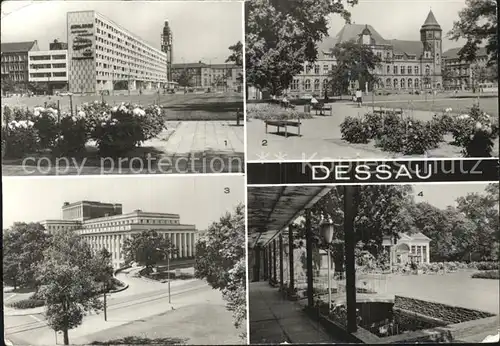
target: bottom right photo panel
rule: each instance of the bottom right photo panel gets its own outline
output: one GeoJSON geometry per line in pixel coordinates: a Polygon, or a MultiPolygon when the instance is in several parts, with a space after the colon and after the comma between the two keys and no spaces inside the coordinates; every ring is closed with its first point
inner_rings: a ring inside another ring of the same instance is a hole
{"type": "Polygon", "coordinates": [[[251,344],[304,343],[348,343],[485,342],[499,331],[499,183],[422,184],[311,186],[248,186],[248,220],[249,336],[251,344]]]}

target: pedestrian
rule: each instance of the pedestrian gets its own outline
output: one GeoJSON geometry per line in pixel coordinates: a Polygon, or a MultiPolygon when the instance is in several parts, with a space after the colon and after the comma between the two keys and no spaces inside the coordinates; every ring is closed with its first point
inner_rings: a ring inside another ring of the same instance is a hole
{"type": "Polygon", "coordinates": [[[358,105],[358,108],[361,107],[362,103],[362,92],[360,88],[359,87],[356,91],[355,97],[356,95],[356,101],[358,105]]]}

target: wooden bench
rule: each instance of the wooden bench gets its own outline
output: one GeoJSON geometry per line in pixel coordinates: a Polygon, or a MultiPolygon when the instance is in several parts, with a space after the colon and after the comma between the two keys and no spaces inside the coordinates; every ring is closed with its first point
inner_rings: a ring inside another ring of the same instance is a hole
{"type": "Polygon", "coordinates": [[[328,111],[331,113],[328,115],[332,115],[332,107],[330,106],[325,106],[325,105],[321,103],[314,106],[313,107],[317,115],[327,115],[323,112],[328,111]],[[319,111],[319,114],[318,113],[319,111]]]}
{"type": "Polygon", "coordinates": [[[285,136],[287,139],[288,135],[288,127],[296,127],[298,131],[298,135],[300,136],[300,129],[301,123],[299,118],[298,121],[282,120],[265,120],[266,135],[268,132],[268,126],[276,126],[277,128],[278,134],[280,130],[280,127],[283,127],[285,130],[285,136]]]}

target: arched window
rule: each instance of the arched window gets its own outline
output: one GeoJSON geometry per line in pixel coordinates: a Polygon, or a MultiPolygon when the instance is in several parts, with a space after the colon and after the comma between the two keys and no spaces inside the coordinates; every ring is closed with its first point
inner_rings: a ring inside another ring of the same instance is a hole
{"type": "Polygon", "coordinates": [[[414,71],[415,69],[415,74],[418,75],[419,75],[419,67],[417,66],[415,66],[414,71]]]}
{"type": "Polygon", "coordinates": [[[387,52],[386,57],[388,59],[392,58],[391,57],[390,52],[387,52]]]}
{"type": "Polygon", "coordinates": [[[391,79],[389,78],[387,78],[385,83],[386,87],[387,88],[391,88],[391,79]]]}
{"type": "Polygon", "coordinates": [[[393,81],[394,89],[397,89],[398,87],[398,79],[394,79],[393,81]]]}
{"type": "Polygon", "coordinates": [[[414,85],[415,83],[415,88],[419,88],[419,79],[415,79],[414,85]]]}
{"type": "Polygon", "coordinates": [[[323,90],[326,90],[328,86],[328,81],[327,79],[323,79],[323,83],[322,81],[323,86],[323,90]]]}
{"type": "Polygon", "coordinates": [[[428,65],[426,65],[425,69],[425,73],[426,75],[430,75],[430,66],[428,65]]]}
{"type": "Polygon", "coordinates": [[[404,89],[405,87],[405,80],[403,77],[401,80],[401,88],[404,89]]]}
{"type": "Polygon", "coordinates": [[[413,86],[413,82],[411,78],[409,79],[408,80],[408,87],[410,90],[413,86]]]}
{"type": "Polygon", "coordinates": [[[299,88],[299,80],[295,79],[292,81],[291,90],[298,90],[299,88]]]}
{"type": "Polygon", "coordinates": [[[384,84],[383,80],[380,80],[377,84],[377,89],[379,88],[383,89],[384,88],[384,84]]]}
{"type": "Polygon", "coordinates": [[[314,90],[320,90],[320,81],[319,79],[315,79],[314,84],[314,90]]]}
{"type": "Polygon", "coordinates": [[[305,82],[305,90],[311,90],[311,81],[308,79],[306,79],[305,82]]]}

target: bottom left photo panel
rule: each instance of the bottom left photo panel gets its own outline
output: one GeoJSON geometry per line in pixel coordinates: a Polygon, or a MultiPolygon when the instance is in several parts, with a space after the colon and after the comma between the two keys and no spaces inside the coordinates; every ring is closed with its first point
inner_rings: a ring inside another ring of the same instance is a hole
{"type": "Polygon", "coordinates": [[[12,345],[50,345],[187,344],[247,344],[246,297],[245,176],[213,176],[130,176],[3,178],[3,266],[4,334],[5,343],[12,345]]]}

